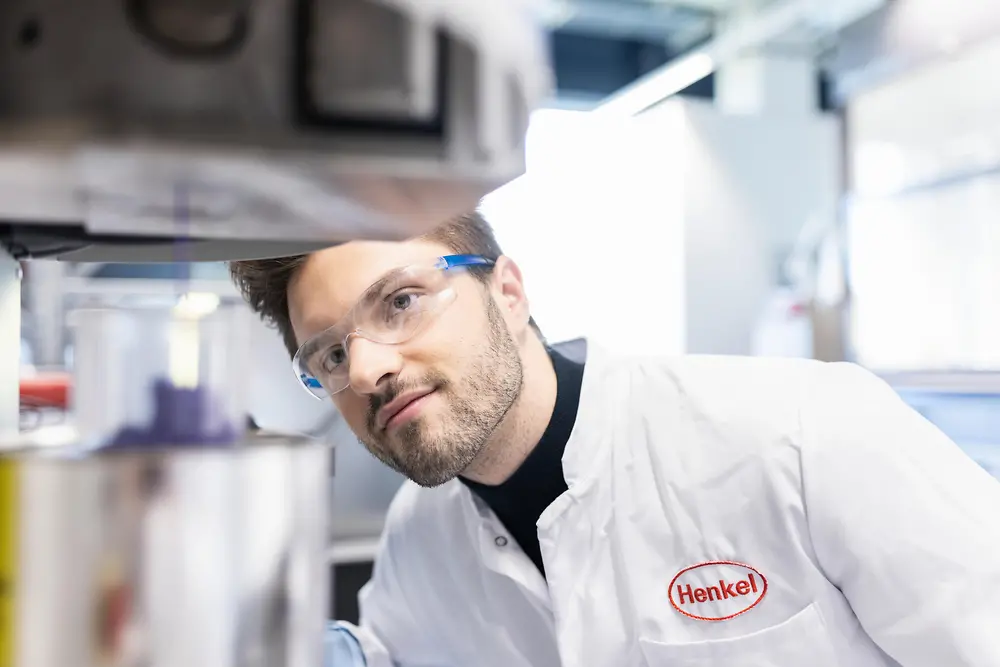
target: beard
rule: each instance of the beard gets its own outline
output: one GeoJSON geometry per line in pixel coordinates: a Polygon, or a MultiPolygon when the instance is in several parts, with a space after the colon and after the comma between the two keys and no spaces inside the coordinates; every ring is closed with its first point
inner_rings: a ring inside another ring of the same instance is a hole
{"type": "Polygon", "coordinates": [[[452,381],[439,372],[429,372],[419,379],[393,384],[385,394],[373,397],[367,421],[367,433],[360,441],[381,462],[423,487],[429,488],[438,486],[454,478],[471,465],[487,445],[491,437],[520,395],[523,381],[523,368],[517,347],[496,304],[487,296],[486,305],[489,328],[487,344],[481,346],[459,381],[452,381]],[[381,407],[409,389],[429,386],[435,388],[435,392],[445,401],[448,409],[436,433],[431,433],[424,418],[418,416],[393,433],[377,431],[374,418],[381,407]]]}

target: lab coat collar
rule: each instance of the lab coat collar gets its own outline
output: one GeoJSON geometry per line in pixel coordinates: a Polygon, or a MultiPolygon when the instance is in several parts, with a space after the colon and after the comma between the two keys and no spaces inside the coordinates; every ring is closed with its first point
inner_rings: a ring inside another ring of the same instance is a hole
{"type": "Polygon", "coordinates": [[[605,399],[605,392],[602,386],[606,372],[607,359],[605,352],[587,340],[586,349],[586,358],[577,417],[563,454],[562,461],[564,476],[571,493],[575,487],[595,477],[598,470],[589,444],[597,434],[593,432],[599,427],[601,420],[595,418],[610,408],[605,399]]]}
{"type": "MultiPolygon", "coordinates": [[[[562,467],[568,490],[557,498],[543,513],[536,524],[541,532],[548,530],[589,486],[597,479],[605,458],[598,451],[601,442],[608,441],[601,428],[608,423],[608,412],[615,409],[615,403],[605,400],[608,393],[606,385],[609,379],[610,359],[606,352],[588,341],[586,345],[586,359],[577,417],[562,457],[562,467]]],[[[466,487],[456,480],[470,525],[480,526],[487,525],[492,536],[485,543],[492,543],[499,531],[506,535],[505,529],[487,505],[466,487]]],[[[480,540],[482,536],[476,535],[473,539],[480,540]]]]}
{"type": "MultiPolygon", "coordinates": [[[[537,523],[540,532],[547,532],[574,502],[577,494],[583,492],[597,476],[604,458],[593,456],[591,441],[605,439],[597,432],[604,420],[602,416],[607,414],[607,405],[603,409],[605,391],[601,385],[606,375],[607,363],[603,352],[588,344],[586,352],[586,361],[577,417],[562,458],[562,466],[568,489],[545,510],[537,523]]],[[[545,609],[551,606],[547,585],[544,578],[512,539],[502,524],[486,503],[458,480],[453,480],[455,491],[459,494],[470,539],[479,553],[480,562],[489,569],[513,580],[533,595],[545,609]]]]}
{"type": "Polygon", "coordinates": [[[568,489],[545,510],[537,522],[540,536],[552,529],[568,508],[584,495],[599,476],[609,450],[604,444],[609,442],[606,430],[610,421],[610,412],[617,410],[620,403],[607,400],[612,379],[610,357],[604,350],[588,342],[586,353],[586,361],[577,417],[562,458],[563,473],[568,489]]]}

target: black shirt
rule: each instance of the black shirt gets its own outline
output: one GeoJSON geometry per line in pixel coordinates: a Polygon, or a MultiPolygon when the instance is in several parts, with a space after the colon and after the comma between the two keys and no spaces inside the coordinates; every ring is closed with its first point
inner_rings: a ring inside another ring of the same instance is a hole
{"type": "Polygon", "coordinates": [[[571,360],[551,348],[549,352],[557,379],[557,394],[552,417],[538,444],[509,479],[497,486],[484,485],[464,478],[459,478],[490,507],[522,549],[544,575],[544,571],[537,534],[536,524],[543,511],[567,489],[562,467],[562,457],[577,417],[584,371],[584,365],[571,360]]]}

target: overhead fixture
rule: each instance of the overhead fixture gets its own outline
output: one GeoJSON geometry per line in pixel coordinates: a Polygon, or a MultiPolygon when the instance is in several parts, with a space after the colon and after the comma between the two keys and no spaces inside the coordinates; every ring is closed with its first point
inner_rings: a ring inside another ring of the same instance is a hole
{"type": "Polygon", "coordinates": [[[829,35],[883,6],[887,0],[839,0],[833,3],[819,0],[788,0],[773,3],[745,21],[725,30],[703,47],[648,74],[600,103],[594,112],[628,116],[638,114],[711,74],[721,65],[772,42],[796,29],[811,27],[829,35]]]}
{"type": "Polygon", "coordinates": [[[634,115],[683,90],[712,73],[717,66],[714,60],[706,51],[699,51],[683,57],[673,63],[650,74],[608,98],[595,109],[595,114],[634,115]]]}

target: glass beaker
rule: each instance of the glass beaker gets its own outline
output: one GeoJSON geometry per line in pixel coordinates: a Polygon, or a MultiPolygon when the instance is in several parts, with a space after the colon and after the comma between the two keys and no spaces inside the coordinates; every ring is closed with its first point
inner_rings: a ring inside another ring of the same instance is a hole
{"type": "Polygon", "coordinates": [[[73,410],[82,443],[89,447],[126,447],[223,446],[237,443],[244,435],[247,420],[244,390],[248,386],[249,310],[241,301],[224,301],[215,294],[189,293],[176,297],[121,307],[84,308],[73,313],[72,320],[75,331],[73,410]]]}

